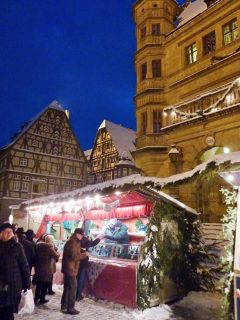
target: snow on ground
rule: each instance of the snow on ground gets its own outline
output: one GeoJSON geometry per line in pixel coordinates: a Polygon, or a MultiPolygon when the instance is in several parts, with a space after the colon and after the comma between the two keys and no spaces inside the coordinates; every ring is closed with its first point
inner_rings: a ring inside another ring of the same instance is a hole
{"type": "Polygon", "coordinates": [[[173,313],[183,317],[183,319],[200,320],[219,320],[220,318],[221,309],[223,300],[221,295],[217,293],[203,292],[190,292],[187,297],[184,298],[177,303],[172,306],[173,313]]]}
{"type": "Polygon", "coordinates": [[[199,292],[191,292],[188,296],[176,303],[170,306],[166,305],[163,305],[142,311],[129,309],[119,305],[109,302],[85,298],[81,301],[76,303],[75,308],[80,311],[79,315],[74,316],[62,314],[60,310],[60,304],[62,291],[62,287],[55,287],[56,294],[53,296],[47,296],[50,302],[44,305],[35,308],[34,314],[28,315],[17,315],[15,320],[65,320],[69,319],[106,320],[220,320],[219,312],[221,305],[221,297],[219,294],[199,292]]]}

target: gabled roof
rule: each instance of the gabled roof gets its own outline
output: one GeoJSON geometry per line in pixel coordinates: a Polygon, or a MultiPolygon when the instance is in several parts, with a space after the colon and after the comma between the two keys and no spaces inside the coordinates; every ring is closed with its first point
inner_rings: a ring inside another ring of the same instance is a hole
{"type": "Polygon", "coordinates": [[[84,152],[85,156],[87,160],[89,160],[92,150],[93,149],[89,149],[85,151],[84,152]]]}
{"type": "Polygon", "coordinates": [[[65,111],[60,103],[56,100],[55,100],[52,102],[47,106],[39,113],[32,119],[25,124],[27,125],[22,126],[22,130],[17,133],[12,141],[8,144],[2,148],[0,149],[2,150],[6,149],[13,145],[18,139],[22,137],[24,133],[28,131],[28,130],[39,117],[48,109],[54,109],[60,111],[65,112],[65,111]]]}
{"type": "Polygon", "coordinates": [[[132,157],[131,152],[136,150],[135,142],[136,136],[136,132],[128,128],[123,127],[122,125],[118,125],[106,120],[104,120],[97,130],[99,130],[103,128],[106,128],[108,132],[112,139],[112,141],[118,152],[120,158],[123,159],[128,159],[134,162],[133,158],[132,157]]]}
{"type": "Polygon", "coordinates": [[[192,2],[191,2],[186,6],[182,12],[178,17],[176,20],[175,25],[176,28],[178,28],[192,19],[200,14],[207,9],[207,4],[203,1],[205,0],[196,0],[192,2]]]}

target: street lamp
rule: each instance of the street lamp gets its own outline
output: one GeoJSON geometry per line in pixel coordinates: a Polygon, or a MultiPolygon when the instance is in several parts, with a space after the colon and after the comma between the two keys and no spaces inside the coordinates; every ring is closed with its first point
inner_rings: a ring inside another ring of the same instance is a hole
{"type": "Polygon", "coordinates": [[[172,143],[171,148],[168,153],[168,155],[170,159],[171,162],[175,162],[174,163],[179,161],[180,159],[180,152],[177,148],[175,144],[173,144],[172,143]]]}

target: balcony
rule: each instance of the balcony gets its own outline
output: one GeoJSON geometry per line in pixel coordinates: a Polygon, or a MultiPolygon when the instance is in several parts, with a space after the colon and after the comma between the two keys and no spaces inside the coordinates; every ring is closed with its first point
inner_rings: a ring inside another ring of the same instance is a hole
{"type": "Polygon", "coordinates": [[[226,111],[231,108],[239,108],[240,98],[240,78],[237,79],[231,84],[227,86],[216,89],[203,94],[192,100],[178,105],[170,106],[163,109],[165,118],[164,125],[163,129],[173,125],[188,122],[194,119],[202,118],[203,117],[216,116],[222,111],[226,111]]]}
{"type": "Polygon", "coordinates": [[[142,81],[138,83],[137,84],[136,90],[136,94],[142,93],[143,91],[151,89],[156,89],[163,90],[163,86],[164,82],[162,78],[157,78],[159,79],[147,79],[142,81]]]}
{"type": "Polygon", "coordinates": [[[159,9],[153,8],[149,8],[151,9],[146,9],[142,12],[137,14],[136,17],[136,23],[139,24],[140,24],[146,20],[146,19],[151,18],[162,18],[164,15],[164,9],[162,8],[157,8],[159,9]]]}
{"type": "Polygon", "coordinates": [[[138,40],[140,41],[137,42],[137,51],[148,45],[159,45],[163,44],[165,40],[165,36],[163,35],[154,36],[152,35],[147,35],[143,38],[138,40]]]}
{"type": "Polygon", "coordinates": [[[159,147],[163,146],[164,148],[164,141],[163,136],[161,136],[157,134],[150,134],[152,135],[141,136],[143,137],[138,137],[136,140],[137,149],[143,148],[147,146],[159,147]]]}

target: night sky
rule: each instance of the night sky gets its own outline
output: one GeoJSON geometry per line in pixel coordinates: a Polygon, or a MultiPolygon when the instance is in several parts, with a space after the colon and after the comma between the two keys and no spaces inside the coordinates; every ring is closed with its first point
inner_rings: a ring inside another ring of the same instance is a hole
{"type": "Polygon", "coordinates": [[[70,111],[70,122],[83,150],[92,148],[98,127],[104,119],[117,123],[135,130],[135,120],[133,99],[135,92],[134,54],[135,50],[135,28],[132,17],[132,5],[136,0],[6,0],[0,0],[0,106],[1,110],[0,125],[0,148],[10,142],[10,137],[17,132],[22,124],[35,116],[56,98],[64,107],[70,111]]]}

